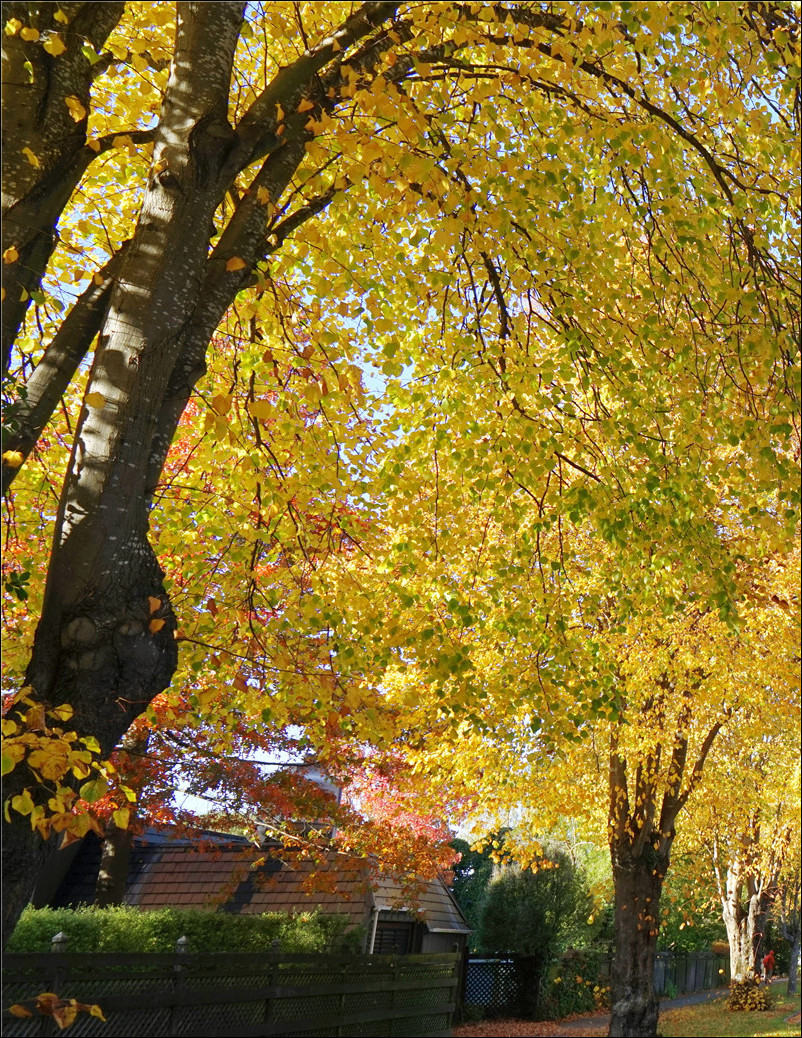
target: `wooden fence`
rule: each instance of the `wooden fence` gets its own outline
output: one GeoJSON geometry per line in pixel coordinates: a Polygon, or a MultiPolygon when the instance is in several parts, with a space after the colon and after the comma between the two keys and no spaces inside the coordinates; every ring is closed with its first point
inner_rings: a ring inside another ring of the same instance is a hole
{"type": "MultiPolygon", "coordinates": [[[[507,955],[492,957],[469,955],[464,966],[464,1006],[480,1008],[486,1017],[499,1016],[522,1016],[526,1019],[532,1006],[538,1002],[525,988],[532,970],[527,971],[527,964],[533,961],[523,956],[507,955]],[[528,995],[528,1000],[521,995],[528,995]]],[[[688,953],[657,952],[654,979],[656,995],[664,996],[728,986],[730,977],[728,956],[707,952],[688,953]]],[[[609,957],[597,958],[596,974],[593,978],[603,987],[610,984],[611,961],[609,957]]],[[[582,951],[569,953],[568,972],[582,972],[589,978],[588,972],[582,966],[584,956],[582,951]]]]}
{"type": "Polygon", "coordinates": [[[279,954],[83,954],[66,952],[55,954],[8,954],[3,959],[3,1036],[22,1038],[58,1034],[54,1020],[46,1017],[17,1018],[8,1013],[9,1005],[27,1001],[46,991],[102,1007],[106,1023],[81,1012],[67,1033],[71,1036],[180,1036],[206,1038],[212,1034],[233,1034],[240,1038],[263,1036],[449,1036],[458,997],[462,957],[455,954],[396,956],[289,955],[279,954]]]}

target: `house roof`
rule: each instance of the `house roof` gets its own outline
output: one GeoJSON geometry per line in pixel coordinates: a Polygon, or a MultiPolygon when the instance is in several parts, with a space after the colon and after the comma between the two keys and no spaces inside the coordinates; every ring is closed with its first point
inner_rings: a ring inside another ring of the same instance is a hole
{"type": "MultiPolygon", "coordinates": [[[[123,903],[146,909],[166,907],[204,909],[238,914],[319,911],[349,915],[352,925],[366,925],[373,909],[394,910],[402,906],[414,911],[431,932],[467,933],[471,931],[443,880],[405,882],[371,873],[368,862],[329,850],[318,853],[313,861],[274,842],[261,849],[241,837],[205,831],[198,838],[177,837],[164,829],[150,829],[134,839],[123,903]]],[[[93,902],[100,861],[100,842],[91,833],[71,861],[63,862],[64,874],[54,894],[34,901],[63,907],[93,902]]]]}
{"type": "MultiPolygon", "coordinates": [[[[430,932],[469,934],[472,930],[465,919],[455,899],[443,881],[439,878],[421,885],[416,894],[416,907],[418,915],[422,918],[430,932]]],[[[403,897],[403,887],[396,879],[380,875],[374,884],[374,903],[378,909],[395,908],[403,897]]]]}

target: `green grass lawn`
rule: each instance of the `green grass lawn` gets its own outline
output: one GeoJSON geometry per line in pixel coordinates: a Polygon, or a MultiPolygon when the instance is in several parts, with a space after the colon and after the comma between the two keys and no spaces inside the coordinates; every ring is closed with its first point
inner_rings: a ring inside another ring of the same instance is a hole
{"type": "Polygon", "coordinates": [[[680,1009],[668,1010],[660,1015],[658,1033],[666,1038],[774,1038],[778,1036],[800,1036],[800,1023],[786,1023],[786,1018],[800,1011],[800,994],[789,998],[786,993],[787,983],[783,982],[772,986],[773,1009],[763,1012],[727,1012],[724,999],[680,1009]]]}

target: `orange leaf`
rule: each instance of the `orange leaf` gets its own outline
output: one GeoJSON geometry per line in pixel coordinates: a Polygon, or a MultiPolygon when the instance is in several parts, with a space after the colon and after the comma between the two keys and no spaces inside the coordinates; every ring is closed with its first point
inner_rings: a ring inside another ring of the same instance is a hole
{"type": "Polygon", "coordinates": [[[247,266],[245,262],[241,257],[235,256],[226,261],[225,271],[231,272],[241,270],[247,266]]]}
{"type": "Polygon", "coordinates": [[[161,630],[165,626],[166,620],[162,619],[154,619],[150,621],[149,627],[149,631],[154,634],[161,630]]]}
{"type": "Polygon", "coordinates": [[[160,598],[152,596],[148,596],[149,607],[149,611],[151,615],[157,611],[162,605],[162,601],[160,598]]]}
{"type": "Polygon", "coordinates": [[[9,1007],[9,1011],[13,1016],[21,1018],[26,1017],[30,1017],[34,1014],[24,1006],[20,1004],[14,1004],[9,1007]]]}
{"type": "Polygon", "coordinates": [[[314,109],[315,105],[313,102],[308,99],[303,99],[296,110],[301,113],[314,109]]]}

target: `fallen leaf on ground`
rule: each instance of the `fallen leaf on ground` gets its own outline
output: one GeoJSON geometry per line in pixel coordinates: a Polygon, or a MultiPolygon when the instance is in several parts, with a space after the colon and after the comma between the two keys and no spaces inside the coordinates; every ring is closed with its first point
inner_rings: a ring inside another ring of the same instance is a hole
{"type": "Polygon", "coordinates": [[[460,1025],[452,1031],[454,1038],[550,1038],[557,1035],[569,1038],[601,1038],[607,1031],[607,1027],[582,1027],[577,1020],[574,1026],[547,1021],[537,1022],[513,1019],[496,1019],[473,1024],[460,1025]]]}

